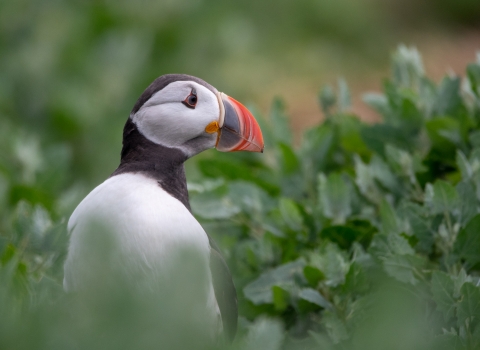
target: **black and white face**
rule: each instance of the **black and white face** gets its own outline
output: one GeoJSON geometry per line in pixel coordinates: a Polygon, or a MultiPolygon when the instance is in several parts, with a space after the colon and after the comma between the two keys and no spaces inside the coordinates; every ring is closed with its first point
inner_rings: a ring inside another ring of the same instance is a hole
{"type": "Polygon", "coordinates": [[[143,136],[154,143],[167,147],[180,149],[188,158],[207,149],[215,147],[221,152],[241,151],[262,152],[264,147],[262,134],[259,126],[255,119],[248,109],[239,102],[223,93],[219,93],[215,88],[202,80],[192,76],[177,74],[167,74],[156,79],[142,94],[135,105],[130,116],[131,120],[143,136]]]}
{"type": "Polygon", "coordinates": [[[221,116],[220,101],[217,93],[194,81],[183,80],[171,82],[162,89],[154,93],[131,117],[141,134],[153,142],[171,148],[179,148],[190,157],[204,150],[215,147],[217,140],[217,131],[207,132],[209,125],[219,125],[221,116]]]}

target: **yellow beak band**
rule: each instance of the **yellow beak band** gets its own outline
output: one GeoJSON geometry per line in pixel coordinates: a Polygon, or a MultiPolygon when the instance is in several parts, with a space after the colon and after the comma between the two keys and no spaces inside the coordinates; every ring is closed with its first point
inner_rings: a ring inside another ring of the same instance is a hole
{"type": "Polygon", "coordinates": [[[220,129],[219,125],[217,121],[213,121],[206,126],[205,131],[210,134],[212,134],[216,132],[220,129]]]}

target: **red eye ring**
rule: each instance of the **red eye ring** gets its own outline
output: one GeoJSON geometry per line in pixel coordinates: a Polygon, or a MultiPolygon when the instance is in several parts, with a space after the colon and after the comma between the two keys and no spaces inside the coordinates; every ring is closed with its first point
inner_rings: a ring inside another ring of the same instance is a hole
{"type": "Polygon", "coordinates": [[[191,93],[187,96],[187,98],[183,101],[182,102],[185,106],[189,108],[194,109],[196,105],[198,100],[195,89],[192,89],[191,93]]]}

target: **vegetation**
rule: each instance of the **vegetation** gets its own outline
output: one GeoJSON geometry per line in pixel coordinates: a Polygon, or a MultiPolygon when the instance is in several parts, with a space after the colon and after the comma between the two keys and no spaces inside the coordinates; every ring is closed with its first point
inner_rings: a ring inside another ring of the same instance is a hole
{"type": "MultiPolygon", "coordinates": [[[[383,117],[382,123],[366,125],[349,112],[350,95],[346,83],[340,79],[337,89],[327,86],[319,93],[319,103],[327,120],[306,131],[298,148],[293,146],[293,137],[282,100],[274,100],[269,118],[259,118],[266,142],[264,155],[208,153],[189,161],[191,202],[194,214],[223,249],[239,290],[240,328],[234,349],[478,349],[480,342],[480,57],[467,68],[466,79],[447,75],[438,86],[424,75],[421,59],[417,51],[400,46],[392,58],[392,77],[384,82],[383,94],[365,94],[365,101],[383,117]]],[[[0,129],[0,215],[0,344],[6,349],[99,348],[174,348],[202,347],[202,340],[195,323],[183,325],[165,301],[139,295],[127,282],[119,288],[102,287],[102,283],[92,284],[89,291],[75,297],[63,294],[61,280],[67,239],[65,221],[87,189],[80,183],[71,184],[77,175],[70,148],[65,140],[47,143],[8,121],[0,129]],[[157,325],[174,324],[176,332],[158,333],[157,325]]],[[[99,242],[92,247],[92,254],[108,254],[108,247],[99,242]]],[[[101,267],[92,273],[98,281],[108,272],[101,267]]],[[[177,292],[166,289],[175,298],[177,292]]]]}

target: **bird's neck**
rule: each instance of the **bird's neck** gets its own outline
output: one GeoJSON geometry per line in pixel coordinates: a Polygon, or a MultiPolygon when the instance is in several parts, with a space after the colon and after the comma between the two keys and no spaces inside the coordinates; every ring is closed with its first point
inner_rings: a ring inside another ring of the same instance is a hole
{"type": "Polygon", "coordinates": [[[129,118],[124,128],[123,139],[123,146],[121,154],[121,162],[119,166],[111,176],[127,173],[140,173],[156,180],[163,189],[181,202],[190,210],[184,164],[188,157],[179,149],[175,148],[171,148],[154,143],[143,136],[138,130],[135,124],[129,118]]]}

